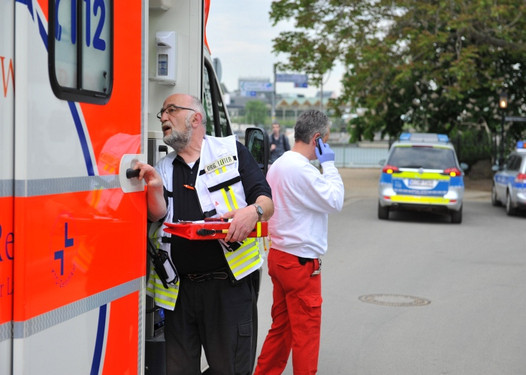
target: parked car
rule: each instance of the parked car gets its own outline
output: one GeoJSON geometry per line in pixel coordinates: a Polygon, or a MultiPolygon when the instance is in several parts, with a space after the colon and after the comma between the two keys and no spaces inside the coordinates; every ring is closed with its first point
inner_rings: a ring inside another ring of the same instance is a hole
{"type": "Polygon", "coordinates": [[[493,177],[493,181],[491,199],[492,205],[497,206],[503,204],[508,215],[515,215],[519,209],[526,209],[526,141],[518,141],[515,150],[508,157],[502,167],[496,166],[492,167],[496,172],[493,177]]]}
{"type": "Polygon", "coordinates": [[[449,214],[453,223],[461,223],[464,191],[463,170],[467,169],[467,164],[459,164],[454,147],[449,140],[448,135],[429,133],[403,133],[398,141],[393,143],[388,153],[387,159],[383,165],[379,183],[378,219],[389,219],[389,211],[398,209],[430,210],[449,214]]]}

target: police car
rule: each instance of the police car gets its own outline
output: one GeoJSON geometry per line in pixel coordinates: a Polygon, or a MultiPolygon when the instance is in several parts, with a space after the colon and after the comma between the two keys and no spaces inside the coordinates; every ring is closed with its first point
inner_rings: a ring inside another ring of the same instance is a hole
{"type": "Polygon", "coordinates": [[[493,180],[491,199],[493,205],[497,206],[501,204],[505,204],[506,214],[511,215],[516,214],[518,209],[526,209],[526,141],[518,141],[515,150],[508,157],[502,168],[495,173],[493,180]]]}
{"type": "Polygon", "coordinates": [[[450,142],[447,135],[430,133],[402,133],[398,141],[393,143],[388,153],[388,157],[383,167],[379,182],[378,219],[389,219],[389,211],[396,209],[432,210],[449,214],[453,223],[461,223],[464,191],[463,169],[467,168],[466,164],[459,165],[454,147],[450,142]]]}

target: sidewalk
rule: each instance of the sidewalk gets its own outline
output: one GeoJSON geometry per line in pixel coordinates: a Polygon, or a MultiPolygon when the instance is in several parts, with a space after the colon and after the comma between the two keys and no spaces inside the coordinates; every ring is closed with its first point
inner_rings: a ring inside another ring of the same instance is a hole
{"type": "MultiPolygon", "coordinates": [[[[378,193],[378,182],[381,172],[380,168],[339,168],[345,188],[345,202],[351,199],[364,198],[376,198],[378,193]]],[[[492,182],[491,179],[472,179],[465,176],[465,200],[483,200],[490,201],[491,187],[492,182]]]]}

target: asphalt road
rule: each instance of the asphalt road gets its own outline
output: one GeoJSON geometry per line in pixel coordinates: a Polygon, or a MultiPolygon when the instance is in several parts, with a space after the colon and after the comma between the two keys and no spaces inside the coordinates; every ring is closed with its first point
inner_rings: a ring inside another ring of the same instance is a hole
{"type": "MultiPolygon", "coordinates": [[[[379,170],[341,170],[346,186],[345,206],[341,213],[330,215],[329,250],[324,258],[323,279],[323,316],[319,368],[318,374],[380,375],[393,374],[408,375],[449,374],[470,375],[493,374],[503,375],[526,374],[526,327],[524,316],[526,309],[526,248],[524,237],[526,215],[507,217],[503,208],[491,206],[488,181],[467,182],[462,224],[450,224],[449,218],[426,213],[395,213],[388,221],[378,220],[376,195],[379,170]]],[[[270,324],[271,282],[265,267],[259,301],[259,319],[258,354],[270,324]]],[[[285,374],[292,374],[290,358],[285,374]]]]}

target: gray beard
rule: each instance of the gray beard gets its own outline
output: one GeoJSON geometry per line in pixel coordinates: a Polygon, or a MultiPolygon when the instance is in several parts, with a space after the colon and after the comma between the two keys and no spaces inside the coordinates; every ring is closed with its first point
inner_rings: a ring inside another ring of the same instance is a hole
{"type": "Polygon", "coordinates": [[[176,153],[180,153],[189,143],[192,133],[192,128],[190,124],[187,124],[186,131],[183,133],[175,132],[174,130],[168,135],[163,137],[163,142],[174,149],[176,153]]]}

